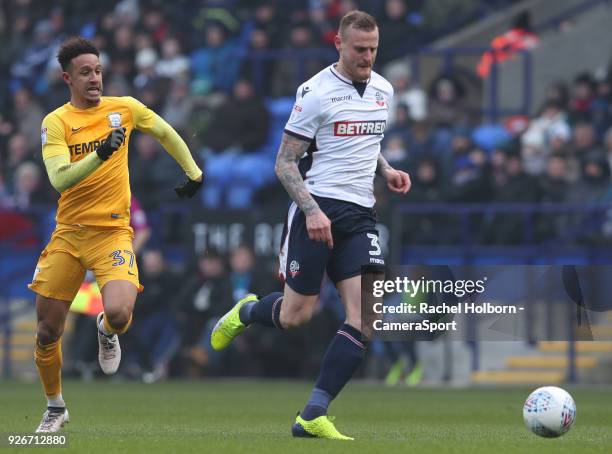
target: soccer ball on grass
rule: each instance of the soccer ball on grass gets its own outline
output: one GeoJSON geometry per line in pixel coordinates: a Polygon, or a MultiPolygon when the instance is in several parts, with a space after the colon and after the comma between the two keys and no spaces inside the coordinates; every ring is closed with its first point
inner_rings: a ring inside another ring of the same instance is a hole
{"type": "Polygon", "coordinates": [[[576,413],[576,406],[572,397],[568,392],[558,387],[553,386],[539,387],[529,395],[523,407],[523,416],[526,426],[537,435],[548,438],[553,438],[561,436],[569,430],[575,421],[576,413]]]}

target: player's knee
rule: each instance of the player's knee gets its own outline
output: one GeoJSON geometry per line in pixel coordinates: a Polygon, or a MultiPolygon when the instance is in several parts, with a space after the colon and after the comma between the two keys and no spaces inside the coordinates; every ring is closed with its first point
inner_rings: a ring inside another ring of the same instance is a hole
{"type": "Polygon", "coordinates": [[[128,308],[120,307],[105,312],[105,316],[108,323],[112,328],[118,331],[123,330],[127,326],[130,321],[131,316],[131,312],[128,308]]]}
{"type": "Polygon", "coordinates": [[[55,342],[60,339],[60,338],[63,333],[63,325],[56,326],[47,322],[48,321],[40,320],[37,325],[37,342],[41,345],[47,345],[55,342]]]}

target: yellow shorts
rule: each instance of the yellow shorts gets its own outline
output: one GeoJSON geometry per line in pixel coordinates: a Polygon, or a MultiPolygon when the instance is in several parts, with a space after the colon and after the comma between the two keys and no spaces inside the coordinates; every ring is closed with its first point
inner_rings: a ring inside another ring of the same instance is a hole
{"type": "Polygon", "coordinates": [[[132,282],[141,292],[142,288],[139,281],[137,265],[132,246],[133,232],[131,227],[96,228],[58,224],[48,244],[41,254],[31,283],[28,287],[42,296],[72,302],[78,291],[88,269],[93,271],[100,289],[108,282],[114,280],[126,280],[132,282]]]}

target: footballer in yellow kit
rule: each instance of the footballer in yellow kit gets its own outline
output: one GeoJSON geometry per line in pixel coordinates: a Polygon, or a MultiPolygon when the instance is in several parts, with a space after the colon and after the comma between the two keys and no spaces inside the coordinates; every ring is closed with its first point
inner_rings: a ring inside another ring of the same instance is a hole
{"type": "Polygon", "coordinates": [[[195,163],[187,146],[174,129],[160,117],[132,97],[102,97],[102,70],[98,51],[91,42],[82,38],[71,38],[62,45],[57,57],[63,71],[63,78],[70,90],[70,101],[44,117],[41,130],[42,156],[51,184],[61,194],[56,217],[57,225],[37,264],[30,288],[36,293],[37,329],[35,360],[47,399],[47,406],[36,432],[56,432],[70,419],[61,392],[61,369],[62,363],[61,338],[67,313],[88,269],[93,271],[102,295],[104,310],[97,318],[100,366],[105,374],[112,374],[118,369],[121,356],[118,336],[129,328],[137,293],[142,290],[132,245],[133,231],[130,225],[130,192],[128,168],[128,141],[134,130],[153,135],[186,173],[186,182],[174,188],[180,198],[193,197],[202,184],[202,172],[195,163]]]}
{"type": "Polygon", "coordinates": [[[125,140],[118,150],[100,167],[84,179],[61,193],[57,214],[57,227],[49,244],[43,252],[30,288],[44,296],[57,299],[72,301],[78,291],[87,268],[94,271],[100,289],[107,282],[114,279],[128,280],[140,288],[137,268],[131,244],[133,236],[129,217],[130,193],[128,167],[128,139],[134,128],[147,133],[151,130],[156,116],[141,103],[130,97],[102,97],[99,106],[82,111],[67,103],[44,118],[41,134],[43,160],[68,154],[71,162],[79,161],[98,147],[113,128],[126,128],[125,140]]]}

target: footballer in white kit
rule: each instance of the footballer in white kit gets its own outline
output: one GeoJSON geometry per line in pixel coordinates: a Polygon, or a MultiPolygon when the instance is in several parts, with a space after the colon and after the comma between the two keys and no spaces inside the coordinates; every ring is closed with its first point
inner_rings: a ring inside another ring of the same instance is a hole
{"type": "Polygon", "coordinates": [[[393,95],[392,87],[384,78],[372,71],[379,42],[378,26],[374,17],[362,11],[350,11],[341,20],[335,44],[339,54],[339,62],[326,68],[298,87],[295,105],[285,128],[275,165],[276,175],[294,202],[289,209],[280,254],[280,272],[285,279],[284,292],[275,292],[262,297],[249,295],[241,300],[218,321],[211,334],[211,345],[216,351],[228,347],[236,336],[253,324],[278,329],[290,329],[307,323],[315,312],[323,276],[325,271],[335,284],[345,310],[346,318],[330,342],[323,359],[317,380],[306,404],[296,417],[290,433],[295,437],[313,437],[340,440],[353,440],[337,430],[327,412],[332,401],[336,398],[362,362],[370,334],[361,322],[361,282],[362,266],[381,267],[384,263],[379,244],[374,207],[373,182],[376,171],[385,179],[390,190],[397,193],[406,193],[410,187],[410,179],[407,173],[392,168],[380,153],[380,143],[384,134],[390,101],[393,95]]]}
{"type": "Polygon", "coordinates": [[[393,88],[389,82],[373,71],[367,82],[353,82],[342,76],[332,64],[298,87],[295,105],[285,128],[286,134],[312,143],[299,165],[307,188],[331,222],[334,246],[331,250],[325,243],[309,240],[304,215],[294,202],[289,209],[280,254],[280,272],[289,286],[301,294],[310,295],[319,293],[322,278],[326,268],[329,277],[335,283],[347,278],[361,274],[361,267],[365,265],[384,265],[375,224],[373,183],[388,114],[389,102],[393,96],[393,88]]]}

